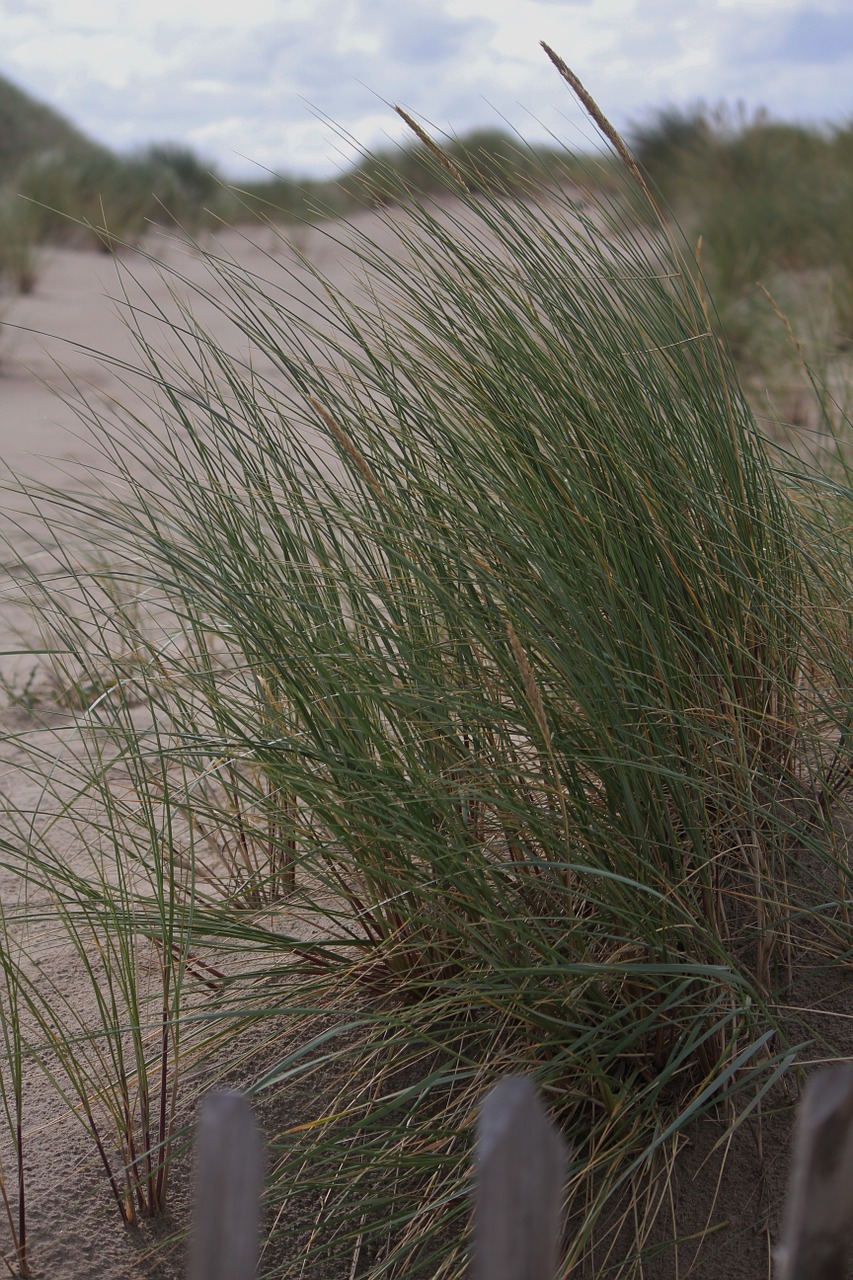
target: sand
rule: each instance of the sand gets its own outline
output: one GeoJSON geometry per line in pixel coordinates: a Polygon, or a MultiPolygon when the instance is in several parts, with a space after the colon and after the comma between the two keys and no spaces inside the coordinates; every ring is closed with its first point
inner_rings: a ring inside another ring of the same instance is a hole
{"type": "MultiPolygon", "coordinates": [[[[141,412],[140,385],[122,371],[122,362],[138,359],[116,300],[126,288],[131,301],[175,307],[157,264],[162,260],[186,279],[185,293],[211,284],[203,261],[186,243],[157,236],[146,245],[153,259],[133,258],[130,280],[108,256],[94,251],[54,249],[44,252],[32,296],[0,300],[4,324],[0,334],[0,457],[9,470],[45,484],[62,485],[83,466],[98,467],[101,459],[70,400],[81,392],[98,402],[120,401],[141,412]]],[[[185,1220],[189,1191],[189,1162],[180,1160],[174,1178],[172,1208],[164,1223],[133,1230],[122,1226],[87,1135],[36,1073],[28,1085],[26,1142],[31,1264],[35,1275],[64,1280],[178,1275],[183,1267],[182,1246],[162,1247],[185,1220]]],[[[706,1225],[728,1224],[696,1270],[690,1268],[691,1246],[683,1251],[680,1274],[709,1279],[765,1276],[785,1181],[790,1118],[787,1112],[766,1123],[761,1142],[755,1125],[744,1125],[730,1153],[715,1200],[720,1154],[709,1154],[719,1131],[710,1120],[686,1142],[683,1168],[674,1192],[683,1230],[701,1232],[706,1225]]],[[[26,651],[28,636],[35,642],[32,624],[18,603],[15,579],[9,572],[14,553],[31,554],[34,524],[17,495],[4,494],[4,511],[17,519],[9,528],[13,546],[0,555],[0,670],[10,688],[22,691],[35,663],[26,651]]],[[[7,736],[0,749],[3,787],[24,808],[36,801],[39,781],[19,772],[22,742],[39,728],[22,703],[7,699],[0,712],[0,727],[7,736]]],[[[238,232],[224,233],[222,246],[252,272],[277,281],[283,265],[295,269],[295,258],[269,229],[261,229],[248,239],[238,232]]],[[[849,981],[839,974],[831,982],[796,997],[826,1008],[826,1030],[837,1054],[850,1049],[837,1027],[850,1025],[832,1015],[849,1007],[849,981]]],[[[298,247],[342,288],[347,277],[333,240],[324,231],[302,231],[298,247]]],[[[225,345],[238,339],[214,304],[195,298],[195,315],[225,345]]],[[[72,955],[53,959],[74,987],[76,965],[72,955]]],[[[674,1274],[670,1261],[645,1269],[650,1280],[674,1274]]],[[[290,291],[310,300],[309,279],[299,274],[290,291]]],[[[359,228],[383,236],[382,228],[365,214],[359,228]]],[[[12,892],[8,874],[0,874],[0,892],[12,892]]],[[[0,1218],[0,1248],[7,1248],[8,1231],[0,1218]]],[[[79,1000],[91,999],[82,985],[79,1000]]],[[[8,1161],[8,1143],[0,1145],[8,1161]]]]}

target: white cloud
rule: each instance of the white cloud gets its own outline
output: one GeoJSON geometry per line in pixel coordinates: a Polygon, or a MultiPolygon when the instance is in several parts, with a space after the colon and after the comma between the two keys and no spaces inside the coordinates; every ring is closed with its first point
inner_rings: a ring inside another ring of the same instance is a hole
{"type": "Polygon", "coordinates": [[[115,33],[74,31],[67,34],[61,42],[47,42],[40,36],[23,41],[16,47],[15,60],[20,69],[57,74],[63,79],[70,79],[71,75],[83,71],[89,81],[119,88],[125,87],[135,75],[155,79],[165,76],[172,68],[172,59],[152,45],[143,45],[122,34],[115,33]]]}

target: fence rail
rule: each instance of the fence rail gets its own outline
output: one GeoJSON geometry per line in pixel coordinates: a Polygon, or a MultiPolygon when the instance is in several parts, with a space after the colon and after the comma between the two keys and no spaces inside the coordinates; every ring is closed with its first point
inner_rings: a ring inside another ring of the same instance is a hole
{"type": "MultiPolygon", "coordinates": [[[[481,1108],[476,1138],[472,1280],[557,1280],[561,1230],[561,1212],[566,1170],[566,1147],[527,1077],[506,1077],[486,1096],[481,1108]]],[[[845,1280],[853,1233],[853,1065],[841,1064],[820,1070],[810,1078],[797,1116],[787,1205],[776,1263],[776,1280],[845,1280]]],[[[247,1099],[237,1092],[211,1094],[202,1107],[196,1143],[197,1174],[194,1231],[190,1254],[189,1280],[255,1280],[258,1257],[263,1156],[261,1140],[247,1099]]]]}

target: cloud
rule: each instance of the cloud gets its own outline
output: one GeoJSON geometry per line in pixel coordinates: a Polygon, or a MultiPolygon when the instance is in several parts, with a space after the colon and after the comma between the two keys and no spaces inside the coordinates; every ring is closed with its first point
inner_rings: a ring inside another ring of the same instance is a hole
{"type": "Polygon", "coordinates": [[[46,20],[49,12],[49,0],[3,0],[3,8],[6,15],[24,15],[30,17],[39,17],[46,20]]]}
{"type": "Polygon", "coordinates": [[[722,68],[722,90],[731,95],[733,85],[748,83],[750,99],[767,105],[775,115],[782,117],[815,118],[849,117],[853,103],[850,87],[853,82],[853,12],[845,4],[831,8],[793,3],[784,14],[756,8],[728,26],[719,57],[722,68]],[[823,69],[831,66],[834,70],[828,76],[823,69]]]}
{"type": "Polygon", "coordinates": [[[422,12],[418,14],[398,10],[385,47],[387,54],[408,64],[430,63],[440,69],[442,64],[449,63],[465,53],[472,44],[479,39],[486,40],[494,27],[490,21],[473,19],[467,20],[454,19],[431,12],[422,12]]]}
{"type": "Polygon", "coordinates": [[[777,57],[796,63],[812,63],[818,65],[833,64],[849,58],[853,47],[853,12],[831,13],[809,7],[792,14],[783,26],[773,53],[777,57]]]}

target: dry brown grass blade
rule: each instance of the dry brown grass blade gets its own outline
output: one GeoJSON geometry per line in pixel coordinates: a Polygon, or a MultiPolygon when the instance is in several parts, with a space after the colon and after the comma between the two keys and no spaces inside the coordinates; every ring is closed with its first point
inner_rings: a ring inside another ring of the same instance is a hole
{"type": "Polygon", "coordinates": [[[556,52],[546,42],[540,41],[541,46],[562,77],[569,85],[599,129],[611,143],[635,179],[652,202],[652,197],[641,171],[623,138],[603,113],[593,98],[576,75],[556,52]]]}
{"type": "Polygon", "coordinates": [[[552,754],[552,742],[544,711],[543,700],[532,669],[516,632],[511,622],[507,622],[506,627],[508,639],[523,682],[524,690],[540,731],[547,751],[552,754]]]}
{"type": "Polygon", "coordinates": [[[309,402],[343,451],[356,467],[365,482],[377,496],[384,497],[384,490],[369,466],[367,461],[344,430],[340,426],[326,408],[312,396],[308,396],[309,402]]]}
{"type": "Polygon", "coordinates": [[[411,116],[399,105],[395,105],[394,110],[401,118],[441,165],[451,174],[464,190],[468,191],[468,185],[461,173],[446,154],[411,116]]]}

